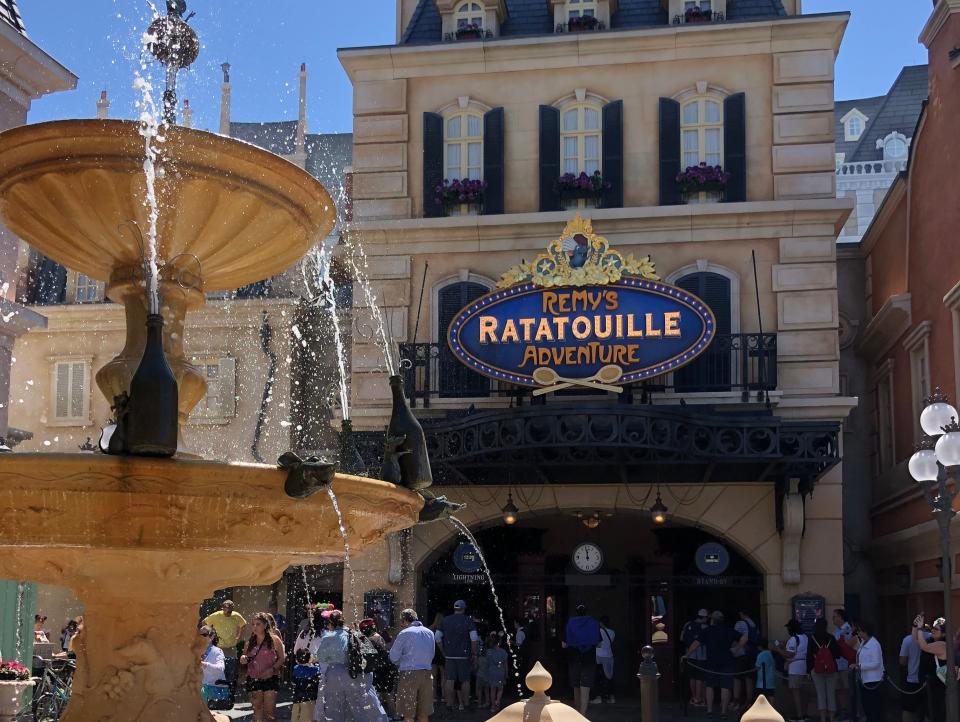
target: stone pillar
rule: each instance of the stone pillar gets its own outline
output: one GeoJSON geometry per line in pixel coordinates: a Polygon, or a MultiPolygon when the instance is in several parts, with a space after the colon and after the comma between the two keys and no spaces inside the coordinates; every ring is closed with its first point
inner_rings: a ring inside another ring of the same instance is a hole
{"type": "Polygon", "coordinates": [[[188,99],[185,99],[183,104],[182,117],[183,120],[182,125],[187,128],[193,128],[193,110],[188,99]]]}
{"type": "Polygon", "coordinates": [[[231,100],[230,63],[223,63],[221,67],[223,74],[223,82],[221,88],[220,120],[219,127],[219,134],[230,137],[231,100]]]}
{"type": "Polygon", "coordinates": [[[96,103],[96,119],[107,119],[109,116],[109,109],[111,104],[108,98],[107,90],[102,90],[99,98],[96,103]]]}

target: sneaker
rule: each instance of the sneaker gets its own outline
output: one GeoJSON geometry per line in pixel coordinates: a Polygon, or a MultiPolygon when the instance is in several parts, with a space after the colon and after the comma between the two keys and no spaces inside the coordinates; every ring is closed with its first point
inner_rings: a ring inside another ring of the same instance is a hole
{"type": "Polygon", "coordinates": [[[589,703],[594,705],[598,704],[602,704],[603,701],[601,697],[597,697],[593,699],[591,699],[589,703]]]}
{"type": "Polygon", "coordinates": [[[607,702],[610,704],[616,704],[616,701],[614,696],[612,695],[608,698],[607,702]]]}
{"type": "Polygon", "coordinates": [[[461,704],[459,706],[459,710],[460,712],[464,712],[465,710],[465,705],[461,704]]]}

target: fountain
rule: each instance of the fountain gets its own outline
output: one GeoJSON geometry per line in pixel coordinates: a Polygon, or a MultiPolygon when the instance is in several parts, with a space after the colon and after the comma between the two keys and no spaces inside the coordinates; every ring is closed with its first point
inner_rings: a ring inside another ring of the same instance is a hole
{"type": "MultiPolygon", "coordinates": [[[[332,563],[344,557],[344,534],[355,554],[415,523],[424,501],[416,492],[389,483],[328,471],[327,493],[296,499],[284,494],[285,470],[263,465],[202,461],[185,454],[182,436],[176,458],[97,454],[5,454],[0,459],[0,577],[66,586],[85,604],[85,629],[79,641],[78,668],[64,722],[189,722],[213,719],[199,695],[201,639],[196,632],[199,602],[221,587],[271,584],[291,565],[332,563]]],[[[168,124],[160,126],[163,150],[154,179],[159,209],[153,255],[158,261],[155,302],[164,321],[161,346],[177,383],[179,428],[206,390],[203,378],[183,356],[184,313],[204,302],[204,292],[237,288],[287,269],[332,228],[335,208],[323,185],[295,165],[246,143],[168,124]]],[[[150,227],[141,123],[112,120],[71,120],[20,127],[0,135],[0,211],[8,227],[41,252],[68,267],[107,283],[107,296],[125,306],[127,336],[123,351],[97,374],[97,383],[109,400],[128,390],[146,347],[150,280],[140,264],[146,252],[129,226],[150,227]]],[[[168,3],[170,17],[180,22],[184,2],[168,3]]],[[[164,99],[167,110],[176,104],[169,94],[164,99]]]]}

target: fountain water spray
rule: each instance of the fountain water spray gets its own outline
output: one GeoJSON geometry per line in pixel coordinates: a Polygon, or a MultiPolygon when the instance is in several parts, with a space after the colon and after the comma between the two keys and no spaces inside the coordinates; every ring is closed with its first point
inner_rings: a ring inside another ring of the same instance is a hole
{"type": "Polygon", "coordinates": [[[344,567],[348,574],[350,586],[350,600],[355,621],[358,616],[358,610],[355,585],[355,574],[351,563],[350,548],[348,536],[342,511],[332,485],[327,485],[327,492],[338,521],[338,526],[344,545],[344,567]]]}
{"type": "Polygon", "coordinates": [[[490,570],[478,541],[465,524],[453,515],[448,515],[448,519],[455,527],[469,542],[475,550],[482,564],[485,575],[489,584],[494,604],[497,609],[506,642],[509,655],[512,661],[519,695],[523,696],[518,659],[512,643],[512,636],[508,630],[503,610],[494,584],[490,570]]]}
{"type": "Polygon", "coordinates": [[[369,281],[367,257],[360,243],[353,243],[349,259],[355,282],[360,286],[374,323],[374,330],[379,337],[388,374],[394,377],[398,372],[398,365],[394,353],[394,341],[391,330],[385,321],[382,311],[378,305],[369,281]]]}

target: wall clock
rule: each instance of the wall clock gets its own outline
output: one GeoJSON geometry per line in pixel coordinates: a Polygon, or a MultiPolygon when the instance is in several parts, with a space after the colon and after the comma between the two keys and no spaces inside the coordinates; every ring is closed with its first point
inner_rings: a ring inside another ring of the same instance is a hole
{"type": "Polygon", "coordinates": [[[599,570],[603,563],[603,552],[597,544],[590,542],[586,542],[577,546],[572,553],[572,561],[575,568],[582,573],[591,574],[599,570]]]}

